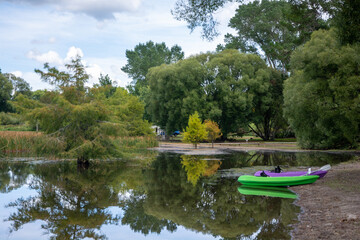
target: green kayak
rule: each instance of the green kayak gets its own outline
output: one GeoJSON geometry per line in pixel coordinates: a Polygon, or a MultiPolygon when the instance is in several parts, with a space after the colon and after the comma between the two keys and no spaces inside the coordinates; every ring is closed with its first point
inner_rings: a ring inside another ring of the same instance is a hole
{"type": "Polygon", "coordinates": [[[289,189],[281,187],[273,187],[253,186],[249,186],[243,185],[239,187],[238,186],[238,190],[241,194],[248,195],[265,196],[272,197],[276,197],[283,198],[296,199],[297,195],[289,189]]]}
{"type": "Polygon", "coordinates": [[[246,175],[243,175],[238,178],[239,182],[244,185],[253,186],[290,186],[308,184],[314,183],[319,177],[318,175],[306,175],[302,176],[282,177],[262,177],[246,175]]]}

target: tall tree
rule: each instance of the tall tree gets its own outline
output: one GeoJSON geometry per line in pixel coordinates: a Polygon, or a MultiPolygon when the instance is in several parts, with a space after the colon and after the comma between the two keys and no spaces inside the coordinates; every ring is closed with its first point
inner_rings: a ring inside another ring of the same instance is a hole
{"type": "Polygon", "coordinates": [[[273,1],[265,0],[263,1],[255,1],[245,4],[239,6],[234,17],[230,21],[229,26],[233,28],[237,31],[237,35],[227,34],[225,37],[226,48],[234,48],[246,53],[256,53],[263,56],[271,67],[278,69],[284,72],[288,72],[290,59],[291,54],[295,48],[310,39],[311,32],[321,27],[326,27],[325,22],[313,16],[313,12],[307,9],[298,12],[303,16],[309,16],[307,21],[299,16],[292,13],[292,5],[285,1],[273,1]]]}
{"type": "Polygon", "coordinates": [[[31,94],[32,94],[30,85],[25,80],[20,77],[16,77],[15,75],[10,73],[7,73],[3,75],[6,77],[11,81],[14,88],[13,90],[14,92],[12,95],[12,99],[13,99],[19,94],[21,94],[27,96],[31,96],[31,94]]]}
{"type": "Polygon", "coordinates": [[[129,75],[129,77],[133,79],[132,83],[128,86],[129,92],[138,96],[141,95],[142,88],[146,88],[148,86],[148,82],[146,80],[146,75],[149,69],[149,68],[161,65],[162,64],[168,64],[176,62],[184,58],[184,53],[179,45],[175,45],[169,49],[164,42],[162,43],[156,43],[149,41],[144,44],[140,43],[135,46],[134,50],[126,50],[127,64],[120,69],[129,75]]]}
{"type": "MultiPolygon", "coordinates": [[[[259,56],[251,54],[242,54],[235,50],[227,50],[220,53],[214,54],[210,53],[198,55],[171,65],[164,65],[150,69],[148,76],[150,81],[151,96],[150,103],[150,108],[153,121],[168,132],[174,131],[178,129],[183,129],[186,125],[188,116],[194,111],[199,110],[199,114],[204,118],[218,122],[226,139],[228,133],[235,132],[241,127],[246,126],[252,121],[260,122],[264,116],[264,112],[268,111],[272,106],[279,103],[278,98],[282,99],[282,95],[281,91],[270,91],[271,81],[277,86],[277,81],[266,64],[259,56]],[[275,97],[275,93],[281,95],[275,97]]],[[[268,121],[272,121],[275,115],[271,115],[268,121]]]]}
{"type": "Polygon", "coordinates": [[[171,65],[163,65],[156,67],[150,69],[147,76],[150,84],[150,98],[148,107],[148,111],[151,115],[152,121],[165,130],[168,134],[177,130],[185,128],[187,124],[189,116],[198,109],[205,109],[205,99],[203,95],[202,85],[206,74],[206,68],[196,58],[190,58],[171,65]]]}
{"type": "Polygon", "coordinates": [[[81,58],[78,54],[71,62],[66,64],[67,72],[63,71],[59,71],[56,67],[50,67],[48,63],[44,63],[44,69],[48,71],[46,72],[38,69],[34,69],[36,73],[40,74],[42,80],[49,83],[49,84],[54,85],[61,88],[71,87],[75,87],[76,90],[83,91],[85,90],[85,83],[88,82],[90,76],[86,72],[85,67],[81,61],[81,58]]]}
{"type": "Polygon", "coordinates": [[[202,37],[209,40],[213,40],[213,38],[219,35],[219,33],[216,28],[218,21],[214,18],[213,13],[217,10],[222,7],[228,2],[242,2],[242,0],[182,0],[178,0],[175,4],[174,8],[171,12],[174,17],[178,20],[185,20],[188,24],[188,28],[192,31],[197,27],[202,27],[202,37]]]}
{"type": "Polygon", "coordinates": [[[12,93],[13,89],[13,86],[10,80],[5,76],[1,73],[1,68],[0,71],[0,112],[6,112],[12,109],[8,102],[11,98],[12,93]]]}
{"type": "MultiPolygon", "coordinates": [[[[208,40],[213,40],[213,38],[219,34],[216,28],[218,26],[218,22],[214,17],[214,13],[221,8],[226,6],[226,3],[233,2],[238,2],[240,7],[243,5],[249,4],[249,1],[237,0],[177,0],[174,8],[172,11],[173,16],[178,20],[184,20],[188,23],[188,27],[192,31],[197,27],[202,27],[202,37],[208,40]]],[[[333,11],[336,1],[337,0],[287,0],[293,7],[291,13],[293,20],[297,19],[298,23],[304,24],[304,26],[313,27],[310,33],[309,33],[307,28],[303,28],[302,33],[304,30],[306,34],[311,34],[312,31],[318,29],[317,22],[325,16],[333,16],[333,11]]],[[[279,0],[274,2],[280,2],[279,0]]]]}
{"type": "Polygon", "coordinates": [[[359,66],[360,58],[360,49],[358,44],[352,45],[341,46],[341,42],[334,29],[329,31],[325,31],[321,30],[313,33],[311,40],[302,47],[296,50],[291,59],[291,65],[293,69],[292,77],[285,81],[284,96],[284,113],[295,132],[298,141],[301,147],[315,149],[322,149],[348,147],[355,147],[358,143],[360,136],[360,70],[359,66]]]}
{"type": "Polygon", "coordinates": [[[334,25],[338,30],[338,34],[343,45],[349,44],[360,43],[360,5],[359,1],[349,0],[343,0],[341,1],[333,1],[337,6],[334,19],[334,25]]]}

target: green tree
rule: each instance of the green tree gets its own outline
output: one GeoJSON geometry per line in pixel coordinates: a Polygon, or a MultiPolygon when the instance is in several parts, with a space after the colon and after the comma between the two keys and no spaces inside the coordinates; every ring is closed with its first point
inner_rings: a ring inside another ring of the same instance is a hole
{"type": "Polygon", "coordinates": [[[349,44],[360,43],[360,5],[358,1],[348,0],[338,1],[332,0],[337,6],[334,19],[334,25],[338,30],[338,35],[342,44],[344,45],[349,44]]]}
{"type": "Polygon", "coordinates": [[[7,73],[3,75],[8,78],[9,82],[10,80],[13,86],[13,90],[12,99],[13,99],[19,94],[25,95],[26,96],[30,96],[31,94],[31,88],[29,84],[25,80],[20,77],[16,77],[16,76],[10,73],[7,73]]]}
{"type": "Polygon", "coordinates": [[[204,116],[218,123],[225,139],[230,132],[236,132],[241,127],[245,127],[254,121],[258,122],[264,117],[263,113],[269,109],[272,104],[270,90],[271,70],[267,67],[265,62],[258,56],[251,54],[244,54],[240,53],[236,50],[227,50],[212,56],[206,65],[208,73],[204,87],[204,91],[206,94],[206,106],[204,116]]]}
{"type": "Polygon", "coordinates": [[[311,40],[302,47],[296,50],[291,59],[291,65],[293,69],[292,77],[285,81],[284,96],[284,113],[287,118],[290,125],[294,130],[298,141],[301,147],[315,149],[322,149],[348,147],[355,147],[359,141],[360,105],[359,90],[360,92],[360,77],[359,73],[360,51],[359,45],[350,45],[342,46],[335,30],[327,31],[321,30],[313,33],[311,40]]]}
{"type": "Polygon", "coordinates": [[[213,121],[209,120],[205,120],[204,122],[206,129],[206,130],[208,133],[208,138],[207,136],[208,141],[212,143],[212,149],[214,146],[214,141],[222,136],[221,130],[220,129],[217,123],[213,121]]]}
{"type": "Polygon", "coordinates": [[[38,69],[34,69],[36,73],[40,74],[42,80],[49,83],[49,84],[54,85],[60,88],[73,87],[79,91],[85,91],[85,83],[88,82],[90,76],[86,72],[85,66],[81,63],[81,58],[78,54],[74,59],[72,59],[70,63],[64,64],[68,71],[60,71],[54,67],[50,67],[48,63],[44,63],[44,69],[48,71],[46,72],[38,69]]]}
{"type": "Polygon", "coordinates": [[[40,70],[35,71],[41,74],[42,79],[56,85],[59,89],[56,91],[50,91],[42,93],[39,97],[39,101],[28,98],[20,94],[16,99],[14,104],[19,112],[25,113],[27,119],[35,123],[39,123],[41,128],[44,132],[57,138],[57,140],[65,145],[64,157],[77,157],[80,164],[82,162],[87,163],[90,159],[95,158],[117,156],[119,155],[119,150],[112,141],[112,137],[134,135],[151,135],[150,125],[142,119],[144,109],[143,104],[139,101],[137,97],[129,95],[125,89],[119,88],[111,95],[108,94],[108,85],[91,89],[86,89],[84,85],[89,76],[86,72],[84,67],[81,63],[81,59],[78,57],[70,63],[66,65],[68,71],[61,72],[56,69],[45,64],[45,68],[49,72],[44,72],[40,70]]]}
{"type": "Polygon", "coordinates": [[[206,67],[199,62],[196,58],[190,58],[174,64],[158,66],[150,69],[147,76],[150,84],[150,92],[148,110],[151,115],[152,121],[163,129],[168,133],[185,128],[187,124],[189,115],[196,111],[198,109],[204,109],[205,100],[202,86],[206,72],[206,67]]]}
{"type": "MultiPolygon", "coordinates": [[[[275,104],[279,103],[278,98],[282,99],[281,91],[270,91],[272,85],[277,88],[277,79],[265,62],[258,56],[251,54],[243,54],[235,50],[227,50],[220,53],[210,53],[198,55],[171,65],[164,65],[150,69],[148,76],[150,81],[151,99],[149,104],[153,122],[165,129],[169,132],[185,128],[188,116],[199,108],[200,115],[217,122],[222,130],[225,139],[230,132],[235,132],[241,127],[247,126],[250,122],[263,123],[264,113],[271,108],[276,109],[275,104]]],[[[267,121],[273,121],[276,114],[268,114],[267,121]]]]}
{"type": "Polygon", "coordinates": [[[11,107],[9,103],[8,102],[11,98],[12,93],[13,89],[13,86],[11,82],[8,78],[1,73],[1,69],[0,72],[0,112],[6,112],[11,110],[11,107]]]}
{"type": "Polygon", "coordinates": [[[202,27],[202,37],[209,40],[213,40],[219,33],[215,27],[220,23],[214,18],[213,14],[215,11],[222,7],[229,2],[242,2],[242,0],[205,0],[207,1],[199,0],[178,0],[175,4],[174,8],[171,12],[174,17],[179,21],[184,20],[188,23],[188,28],[192,31],[197,27],[202,27]]]}
{"type": "Polygon", "coordinates": [[[296,13],[308,17],[308,21],[292,13],[292,5],[285,1],[273,1],[265,0],[263,1],[254,1],[247,4],[243,4],[239,6],[234,17],[231,18],[229,25],[237,31],[237,35],[227,34],[225,38],[226,47],[238,49],[242,52],[249,53],[255,53],[263,55],[269,65],[273,68],[279,69],[284,72],[288,72],[290,59],[291,54],[295,48],[310,39],[311,32],[327,25],[324,21],[313,16],[311,11],[307,9],[296,13]]]}
{"type": "Polygon", "coordinates": [[[207,133],[205,125],[201,123],[198,112],[196,112],[192,115],[190,115],[187,127],[183,134],[184,136],[182,140],[184,142],[190,143],[194,144],[195,149],[197,148],[197,144],[206,139],[207,139],[208,131],[207,133]]]}
{"type": "Polygon", "coordinates": [[[139,96],[142,88],[146,88],[148,86],[148,82],[146,80],[146,75],[149,69],[149,68],[161,65],[162,64],[168,64],[176,62],[184,58],[184,53],[179,45],[175,45],[169,49],[164,42],[162,43],[156,43],[149,41],[144,44],[140,43],[135,46],[134,50],[126,50],[127,64],[120,69],[129,75],[133,80],[128,87],[129,91],[133,94],[139,96]]]}

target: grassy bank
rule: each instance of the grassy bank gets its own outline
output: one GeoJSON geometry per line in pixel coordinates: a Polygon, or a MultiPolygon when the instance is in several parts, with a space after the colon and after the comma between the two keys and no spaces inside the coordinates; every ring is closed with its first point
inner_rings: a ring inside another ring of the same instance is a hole
{"type": "Polygon", "coordinates": [[[0,152],[2,156],[17,157],[55,157],[60,155],[64,148],[63,144],[56,138],[45,135],[39,132],[21,131],[0,131],[0,152]]]}
{"type": "MultiPolygon", "coordinates": [[[[0,131],[0,157],[46,157],[55,159],[63,157],[65,148],[64,143],[57,138],[46,135],[40,132],[14,131],[0,131]]],[[[149,137],[122,137],[114,138],[113,141],[114,145],[120,149],[120,152],[124,152],[124,155],[128,155],[130,152],[134,152],[158,146],[158,143],[155,137],[147,136],[149,137]]]]}

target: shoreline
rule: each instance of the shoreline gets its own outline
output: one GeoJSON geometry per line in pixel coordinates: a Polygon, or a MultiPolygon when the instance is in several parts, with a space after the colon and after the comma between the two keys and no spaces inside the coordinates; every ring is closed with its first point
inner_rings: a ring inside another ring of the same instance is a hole
{"type": "Polygon", "coordinates": [[[310,185],[304,185],[291,187],[290,189],[297,193],[299,197],[295,203],[301,207],[301,211],[298,223],[293,225],[294,229],[291,233],[293,239],[360,239],[360,161],[350,161],[334,166],[323,179],[321,179],[310,185]]]}
{"type": "MultiPolygon", "coordinates": [[[[360,239],[360,156],[354,161],[341,163],[332,167],[325,177],[309,185],[294,186],[289,188],[297,194],[298,198],[295,203],[302,209],[298,217],[298,222],[292,225],[293,229],[290,233],[292,239],[298,240],[303,239],[325,239],[329,240],[346,239],[360,239]]],[[[160,143],[158,147],[152,149],[162,152],[170,152],[188,155],[211,155],[226,154],[236,151],[275,151],[298,152],[312,152],[318,150],[287,149],[281,147],[287,147],[295,144],[283,143],[275,143],[270,147],[259,147],[250,146],[246,143],[238,144],[234,144],[230,143],[222,144],[217,143],[215,148],[211,148],[211,144],[201,143],[198,149],[194,149],[192,144],[164,142],[160,143]]],[[[328,150],[319,152],[340,153],[351,153],[358,154],[359,151],[328,150]]]]}
{"type": "Polygon", "coordinates": [[[156,150],[160,152],[167,152],[178,153],[186,155],[213,155],[228,154],[235,151],[271,151],[294,152],[314,152],[337,153],[344,153],[351,154],[360,155],[360,150],[314,150],[302,149],[296,146],[296,143],[292,142],[256,143],[258,142],[238,143],[218,143],[214,144],[214,148],[211,147],[211,143],[203,143],[199,144],[196,150],[192,144],[177,142],[159,142],[159,146],[150,149],[156,150]]]}

